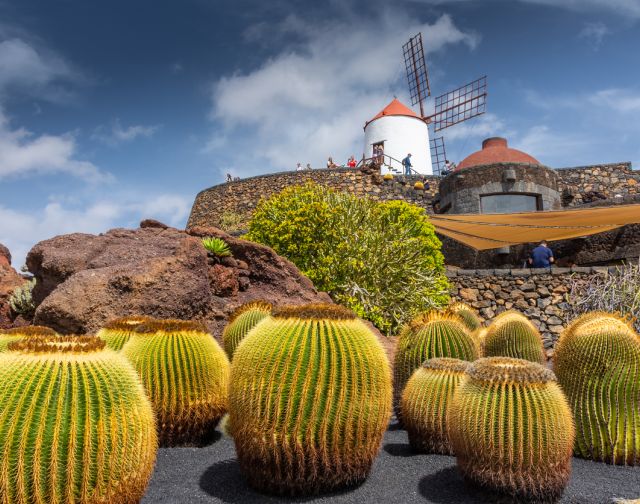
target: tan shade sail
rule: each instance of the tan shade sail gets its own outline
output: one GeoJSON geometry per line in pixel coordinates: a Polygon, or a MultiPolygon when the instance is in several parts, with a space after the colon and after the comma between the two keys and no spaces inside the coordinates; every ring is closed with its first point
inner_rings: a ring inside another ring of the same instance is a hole
{"type": "Polygon", "coordinates": [[[486,250],[524,243],[561,240],[586,236],[611,230],[629,224],[640,223],[640,204],[581,209],[503,214],[467,214],[449,215],[445,214],[431,216],[431,220],[439,233],[461,242],[477,250],[486,250]]]}

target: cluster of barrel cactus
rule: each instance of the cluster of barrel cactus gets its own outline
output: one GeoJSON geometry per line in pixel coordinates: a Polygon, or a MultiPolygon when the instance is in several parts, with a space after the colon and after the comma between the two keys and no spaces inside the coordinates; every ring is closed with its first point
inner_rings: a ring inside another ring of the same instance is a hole
{"type": "Polygon", "coordinates": [[[138,502],[142,496],[152,472],[156,456],[157,440],[153,411],[135,371],[123,357],[105,348],[104,342],[97,337],[40,335],[11,343],[8,351],[0,355],[0,501],[4,503],[96,503],[100,502],[129,503],[138,502]]]}
{"type": "Polygon", "coordinates": [[[567,327],[560,337],[554,356],[554,369],[571,405],[576,424],[575,454],[582,457],[614,464],[640,465],[640,338],[628,322],[612,314],[594,312],[580,317],[567,327]]]}
{"type": "Polygon", "coordinates": [[[402,419],[402,412],[399,405],[403,389],[414,371],[420,367],[426,360],[436,357],[449,357],[472,362],[480,356],[480,350],[477,340],[473,337],[461,318],[455,313],[431,311],[417,317],[403,328],[399,336],[394,366],[394,404],[398,418],[402,419]]]}
{"type": "Polygon", "coordinates": [[[223,332],[223,342],[224,348],[229,358],[232,358],[236,348],[245,336],[261,321],[271,313],[272,309],[272,305],[264,301],[254,301],[241,306],[233,312],[229,318],[228,323],[223,332]]]}
{"type": "Polygon", "coordinates": [[[154,320],[140,325],[122,349],[123,355],[128,358],[138,373],[149,396],[156,414],[159,439],[162,446],[173,446],[183,444],[201,444],[209,438],[221,417],[226,413],[230,367],[226,354],[201,323],[178,320],[154,320]]]}
{"type": "Polygon", "coordinates": [[[233,358],[229,399],[229,429],[233,437],[241,468],[252,486],[270,493],[290,495],[302,495],[334,490],[359,483],[366,478],[379,449],[390,415],[392,392],[390,367],[382,346],[370,329],[350,311],[335,305],[306,305],[278,309],[255,328],[237,349],[233,358]]]}
{"type": "Polygon", "coordinates": [[[449,438],[462,473],[471,481],[483,487],[518,498],[542,502],[555,499],[561,495],[570,477],[574,429],[569,405],[552,372],[539,364],[524,360],[505,357],[481,358],[469,366],[466,379],[459,386],[448,411],[449,438]]]}

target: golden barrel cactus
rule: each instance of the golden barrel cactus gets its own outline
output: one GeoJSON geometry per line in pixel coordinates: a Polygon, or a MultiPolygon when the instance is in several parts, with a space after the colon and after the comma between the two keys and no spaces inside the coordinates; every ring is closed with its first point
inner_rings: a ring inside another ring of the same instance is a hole
{"type": "Polygon", "coordinates": [[[499,356],[523,359],[542,364],[546,362],[545,352],[541,335],[537,328],[521,313],[514,310],[508,310],[495,317],[487,329],[483,344],[483,353],[484,357],[499,356]]]}
{"type": "Polygon", "coordinates": [[[136,369],[149,396],[156,414],[159,438],[161,446],[172,446],[184,444],[201,444],[210,438],[220,418],[226,413],[227,407],[230,366],[226,354],[201,323],[177,320],[156,320],[139,326],[122,351],[136,369]]]}
{"type": "Polygon", "coordinates": [[[469,367],[469,362],[451,358],[434,358],[428,360],[412,374],[402,394],[401,407],[403,421],[408,434],[410,446],[417,452],[432,453],[451,455],[453,451],[448,438],[447,425],[447,410],[455,392],[469,367]]]}
{"type": "Polygon", "coordinates": [[[135,371],[121,355],[104,348],[104,342],[96,337],[84,336],[43,336],[12,343],[9,351],[0,355],[0,496],[1,503],[57,503],[62,504],[137,503],[143,495],[153,469],[157,450],[157,438],[152,408],[135,371]]]}
{"type": "Polygon", "coordinates": [[[229,358],[232,358],[236,348],[245,336],[260,322],[265,318],[270,315],[272,308],[272,304],[262,301],[252,301],[241,306],[232,313],[224,330],[222,336],[224,348],[229,358]]]}
{"type": "Polygon", "coordinates": [[[107,346],[116,351],[120,351],[134,333],[136,328],[142,324],[147,323],[154,320],[150,317],[139,315],[135,315],[118,318],[110,321],[106,324],[98,331],[97,336],[104,340],[107,346]]]}
{"type": "Polygon", "coordinates": [[[571,469],[571,458],[574,439],[574,427],[569,405],[552,371],[539,364],[525,360],[502,357],[482,358],[471,364],[451,403],[448,413],[449,436],[460,470],[466,478],[482,487],[520,499],[542,502],[552,501],[561,495],[569,480],[571,469]]]}
{"type": "Polygon", "coordinates": [[[591,315],[587,314],[574,321],[561,336],[554,354],[554,370],[572,408],[576,424],[575,454],[581,457],[614,464],[640,465],[640,338],[626,321],[610,314],[591,315]]]}
{"type": "Polygon", "coordinates": [[[419,368],[426,360],[436,357],[449,357],[472,362],[480,356],[480,349],[476,340],[471,334],[459,316],[455,314],[431,311],[417,317],[411,322],[403,327],[399,336],[394,364],[394,404],[399,421],[402,413],[399,405],[401,396],[407,381],[415,370],[419,368]]]}
{"type": "Polygon", "coordinates": [[[377,454],[390,417],[392,389],[389,363],[381,344],[369,328],[350,311],[339,306],[319,304],[280,308],[256,327],[237,349],[232,364],[229,404],[229,427],[234,440],[241,468],[252,486],[268,493],[291,495],[315,494],[357,484],[366,478],[377,454]]]}
{"type": "Polygon", "coordinates": [[[470,306],[465,303],[461,302],[457,302],[451,304],[446,310],[458,315],[462,320],[469,330],[473,332],[480,329],[482,325],[482,322],[478,316],[476,311],[470,306]]]}
{"type": "Polygon", "coordinates": [[[9,344],[15,342],[25,339],[29,339],[34,337],[49,336],[56,336],[57,334],[54,330],[47,327],[34,325],[35,326],[26,326],[13,328],[4,330],[0,329],[0,353],[7,351],[9,344]]]}

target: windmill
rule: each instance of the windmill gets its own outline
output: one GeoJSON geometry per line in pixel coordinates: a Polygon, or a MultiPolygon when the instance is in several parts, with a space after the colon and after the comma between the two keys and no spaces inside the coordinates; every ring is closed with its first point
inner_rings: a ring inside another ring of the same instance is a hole
{"type": "Polygon", "coordinates": [[[421,119],[432,127],[434,135],[431,135],[430,144],[431,159],[434,173],[438,174],[442,172],[446,157],[446,152],[443,135],[436,138],[435,134],[447,128],[478,116],[486,112],[487,83],[486,75],[460,87],[436,97],[434,101],[434,112],[430,115],[425,114],[424,107],[424,101],[431,96],[431,92],[422,39],[422,33],[418,33],[402,46],[412,106],[419,105],[421,119]]]}

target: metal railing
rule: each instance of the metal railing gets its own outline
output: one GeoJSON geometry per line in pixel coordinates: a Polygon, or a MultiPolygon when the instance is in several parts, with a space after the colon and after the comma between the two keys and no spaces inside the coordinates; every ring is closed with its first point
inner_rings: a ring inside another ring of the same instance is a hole
{"type": "MultiPolygon", "coordinates": [[[[387,154],[383,154],[380,156],[376,156],[368,158],[362,158],[355,167],[359,168],[366,165],[373,164],[379,167],[388,166],[392,172],[404,175],[405,169],[401,161],[387,154]],[[399,168],[394,168],[392,162],[396,162],[399,166],[399,168]]],[[[422,175],[412,168],[409,168],[411,175],[422,175]]]]}

